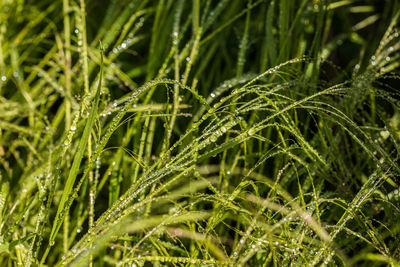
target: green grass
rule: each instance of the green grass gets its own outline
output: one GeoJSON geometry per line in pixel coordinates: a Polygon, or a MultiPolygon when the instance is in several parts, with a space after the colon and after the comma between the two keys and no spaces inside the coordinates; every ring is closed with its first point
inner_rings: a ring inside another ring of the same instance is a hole
{"type": "Polygon", "coordinates": [[[34,0],[2,0],[0,4],[0,266],[348,266],[400,266],[400,167],[399,162],[400,140],[400,29],[398,0],[346,0],[342,1],[302,0],[219,0],[118,0],[34,0]]]}

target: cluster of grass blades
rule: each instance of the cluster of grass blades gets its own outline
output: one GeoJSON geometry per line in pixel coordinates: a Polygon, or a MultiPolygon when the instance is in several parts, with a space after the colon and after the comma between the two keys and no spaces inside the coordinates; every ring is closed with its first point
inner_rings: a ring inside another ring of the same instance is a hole
{"type": "Polygon", "coordinates": [[[400,266],[400,164],[400,96],[398,89],[400,56],[399,1],[246,0],[106,0],[45,0],[25,1],[2,0],[0,4],[0,266],[354,266],[400,266]]]}

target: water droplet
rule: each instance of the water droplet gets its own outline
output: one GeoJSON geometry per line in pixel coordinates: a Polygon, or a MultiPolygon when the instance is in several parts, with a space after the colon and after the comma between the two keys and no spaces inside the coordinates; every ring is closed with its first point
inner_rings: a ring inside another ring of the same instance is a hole
{"type": "Polygon", "coordinates": [[[76,28],[74,31],[75,34],[78,34],[79,32],[78,28],[77,30],[76,28]]]}
{"type": "Polygon", "coordinates": [[[388,56],[384,59],[387,61],[390,61],[391,58],[388,56]]]}
{"type": "Polygon", "coordinates": [[[79,227],[76,231],[78,234],[81,233],[81,229],[79,227]]]}
{"type": "Polygon", "coordinates": [[[2,81],[6,81],[7,79],[7,78],[4,74],[1,78],[2,81]]]}
{"type": "Polygon", "coordinates": [[[178,32],[174,32],[173,35],[173,44],[177,45],[178,43],[179,33],[178,32]]]}
{"type": "Polygon", "coordinates": [[[277,247],[279,244],[279,242],[275,241],[274,243],[277,247]]]}
{"type": "Polygon", "coordinates": [[[228,170],[227,173],[229,175],[232,173],[228,170]]]}
{"type": "Polygon", "coordinates": [[[121,45],[122,48],[126,48],[126,46],[127,46],[125,42],[124,41],[121,45]]]}
{"type": "Polygon", "coordinates": [[[189,62],[190,61],[190,57],[186,57],[186,61],[189,62]]]}
{"type": "Polygon", "coordinates": [[[75,131],[76,130],[76,126],[74,125],[72,125],[70,129],[72,130],[70,131],[75,131]]]}
{"type": "Polygon", "coordinates": [[[211,97],[214,98],[216,95],[213,93],[211,93],[211,97]]]}
{"type": "Polygon", "coordinates": [[[80,39],[77,44],[80,46],[82,45],[82,41],[80,39]]]}

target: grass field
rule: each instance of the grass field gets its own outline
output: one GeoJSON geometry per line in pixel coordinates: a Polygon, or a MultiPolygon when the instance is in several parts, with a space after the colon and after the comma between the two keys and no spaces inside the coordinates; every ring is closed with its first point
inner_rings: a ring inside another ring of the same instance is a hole
{"type": "Polygon", "coordinates": [[[400,266],[400,72],[400,4],[398,0],[78,0],[0,0],[0,266],[362,266],[400,266]]]}

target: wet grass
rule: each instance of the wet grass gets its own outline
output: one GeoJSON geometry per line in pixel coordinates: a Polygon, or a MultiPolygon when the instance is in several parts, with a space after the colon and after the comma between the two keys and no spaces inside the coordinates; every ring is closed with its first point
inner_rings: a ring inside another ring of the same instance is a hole
{"type": "Polygon", "coordinates": [[[400,131],[399,72],[400,56],[399,1],[314,1],[302,0],[292,1],[130,0],[87,1],[83,0],[0,1],[0,266],[383,266],[400,266],[400,214],[399,167],[400,131]]]}

